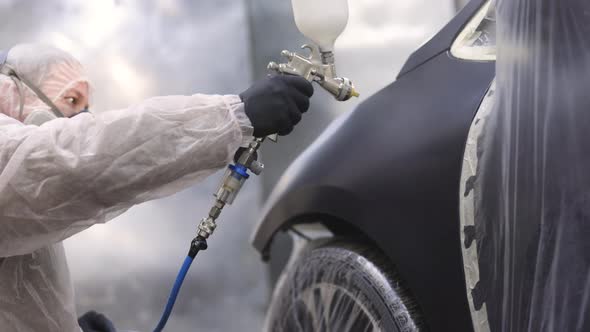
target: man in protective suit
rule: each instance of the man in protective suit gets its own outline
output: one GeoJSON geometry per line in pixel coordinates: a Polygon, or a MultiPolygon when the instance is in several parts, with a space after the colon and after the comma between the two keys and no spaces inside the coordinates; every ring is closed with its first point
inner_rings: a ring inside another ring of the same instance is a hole
{"type": "Polygon", "coordinates": [[[59,332],[88,331],[114,331],[112,324],[103,316],[92,312],[83,316],[77,321],[71,282],[62,244],[63,240],[97,223],[104,223],[123,213],[133,205],[170,195],[193,185],[226,165],[239,147],[251,141],[253,136],[262,137],[276,133],[283,135],[289,134],[308,108],[313,89],[310,83],[302,78],[291,76],[278,76],[262,80],[240,95],[203,95],[154,97],[126,109],[93,114],[89,112],[89,82],[80,63],[66,52],[44,45],[24,44],[13,47],[0,58],[0,331],[30,331],[59,332]]]}

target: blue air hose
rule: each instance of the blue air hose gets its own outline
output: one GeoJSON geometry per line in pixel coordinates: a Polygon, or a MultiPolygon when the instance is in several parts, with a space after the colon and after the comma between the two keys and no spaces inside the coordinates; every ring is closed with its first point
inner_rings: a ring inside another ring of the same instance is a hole
{"type": "Polygon", "coordinates": [[[193,261],[193,257],[187,256],[177,276],[176,280],[169,296],[169,298],[161,318],[154,332],[162,332],[172,311],[177,297],[183,282],[193,261]]]}
{"type": "Polygon", "coordinates": [[[154,330],[154,332],[162,332],[171,314],[177,297],[179,293],[180,289],[194,259],[200,250],[207,250],[207,244],[206,239],[199,236],[192,241],[191,244],[188,255],[185,259],[183,264],[180,269],[172,289],[170,293],[169,298],[163,313],[159,322],[157,326],[154,330]]]}

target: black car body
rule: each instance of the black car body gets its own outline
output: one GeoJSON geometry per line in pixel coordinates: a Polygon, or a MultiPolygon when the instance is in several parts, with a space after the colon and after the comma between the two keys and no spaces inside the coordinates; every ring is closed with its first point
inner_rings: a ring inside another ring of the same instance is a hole
{"type": "Polygon", "coordinates": [[[395,81],[368,99],[348,115],[339,119],[292,164],[271,195],[263,217],[253,237],[253,246],[266,257],[273,255],[270,244],[277,233],[299,224],[320,223],[336,236],[362,238],[385,254],[415,299],[425,326],[431,331],[473,331],[462,261],[459,213],[459,190],[464,149],[472,120],[495,77],[495,61],[477,61],[460,59],[451,54],[451,48],[461,31],[486,2],[482,0],[473,0],[433,38],[410,56],[395,81]]]}

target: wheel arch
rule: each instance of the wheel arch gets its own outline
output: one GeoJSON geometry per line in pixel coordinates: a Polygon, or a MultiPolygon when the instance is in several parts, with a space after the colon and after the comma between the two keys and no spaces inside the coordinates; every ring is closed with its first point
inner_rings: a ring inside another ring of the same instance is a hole
{"type": "Polygon", "coordinates": [[[256,250],[260,252],[264,260],[269,260],[271,243],[278,232],[303,224],[318,223],[324,226],[334,235],[351,237],[370,243],[383,250],[369,230],[369,225],[363,212],[358,206],[364,206],[359,197],[341,188],[330,186],[305,187],[288,191],[278,199],[269,201],[269,207],[254,232],[252,242],[256,250]]]}

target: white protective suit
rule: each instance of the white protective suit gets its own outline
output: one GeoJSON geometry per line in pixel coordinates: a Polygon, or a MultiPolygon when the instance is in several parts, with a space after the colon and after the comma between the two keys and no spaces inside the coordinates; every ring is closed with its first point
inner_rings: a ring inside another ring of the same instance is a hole
{"type": "MultiPolygon", "coordinates": [[[[62,332],[79,331],[69,272],[61,241],[95,224],[109,221],[136,204],[169,195],[188,187],[225,166],[231,159],[237,148],[250,140],[253,129],[238,96],[204,95],[156,97],[123,110],[78,115],[72,118],[62,118],[47,122],[40,126],[25,125],[14,116],[19,107],[19,96],[13,80],[2,75],[0,84],[0,258],[0,332],[27,331],[62,332]]],[[[70,83],[85,79],[78,62],[63,52],[39,45],[20,45],[9,51],[8,62],[20,73],[36,83],[49,98],[57,98],[70,83]]],[[[26,113],[37,107],[45,107],[27,90],[26,113]]]]}

